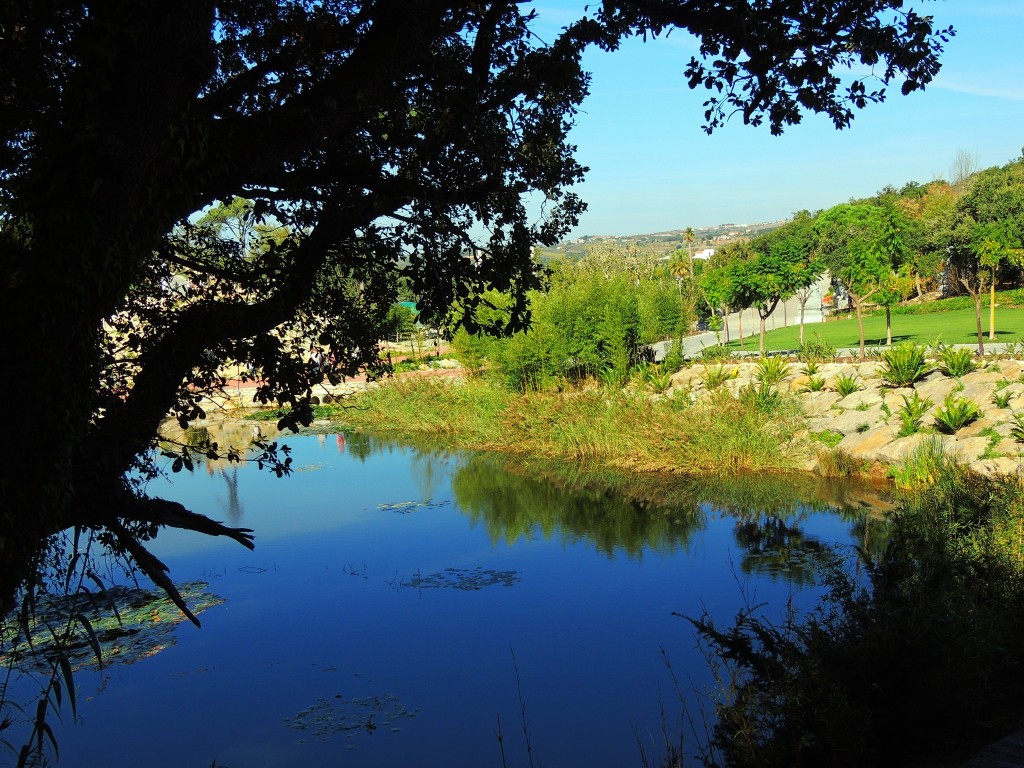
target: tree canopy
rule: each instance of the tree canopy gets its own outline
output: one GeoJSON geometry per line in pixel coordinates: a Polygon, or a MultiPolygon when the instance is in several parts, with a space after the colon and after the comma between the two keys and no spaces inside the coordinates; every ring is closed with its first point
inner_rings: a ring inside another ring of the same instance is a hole
{"type": "Polygon", "coordinates": [[[589,45],[614,50],[625,37],[689,30],[700,40],[700,53],[683,68],[691,86],[708,88],[705,128],[712,132],[733,114],[778,133],[808,111],[823,113],[842,129],[862,106],[882,100],[890,83],[907,93],[930,83],[949,33],[895,0],[791,0],[724,6],[713,0],[653,0],[600,3],[546,43],[531,31],[536,17],[527,2],[456,3],[439,0],[192,0],[183,3],[53,2],[7,3],[0,10],[0,252],[4,269],[2,318],[11,365],[4,381],[11,449],[3,462],[0,593],[8,598],[38,562],[41,541],[64,528],[90,529],[176,597],[165,568],[144,546],[161,526],[177,526],[252,544],[251,531],[229,528],[144,492],[161,423],[168,413],[185,423],[202,415],[199,397],[223,385],[224,363],[250,364],[260,380],[259,399],[290,406],[285,424],[308,422],[314,373],[302,363],[303,344],[314,338],[350,367],[371,366],[401,277],[408,280],[425,315],[438,316],[456,301],[471,325],[475,298],[494,288],[512,297],[504,332],[527,324],[526,293],[539,282],[532,246],[554,244],[575,223],[584,203],[569,190],[584,177],[567,136],[589,85],[580,57],[589,45]],[[224,248],[225,233],[197,216],[247,200],[243,218],[250,234],[266,226],[281,236],[261,238],[260,247],[224,248]],[[876,72],[871,81],[841,76],[851,64],[876,72]],[[546,200],[541,218],[530,215],[528,199],[546,200]]]}

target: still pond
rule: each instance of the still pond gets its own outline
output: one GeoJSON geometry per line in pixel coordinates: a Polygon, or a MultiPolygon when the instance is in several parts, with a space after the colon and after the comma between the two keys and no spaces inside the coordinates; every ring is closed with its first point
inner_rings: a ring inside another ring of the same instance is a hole
{"type": "Polygon", "coordinates": [[[670,733],[679,734],[682,709],[675,683],[687,694],[712,682],[690,624],[676,614],[698,616],[704,610],[725,623],[746,603],[779,616],[790,598],[803,607],[814,603],[813,563],[828,548],[870,543],[881,530],[870,492],[829,481],[795,478],[716,481],[616,478],[490,456],[433,452],[362,436],[324,434],[287,438],[297,471],[283,480],[249,465],[204,466],[151,482],[149,493],[181,501],[197,512],[256,531],[256,550],[193,533],[163,532],[151,545],[178,583],[192,583],[190,601],[203,601],[202,628],[166,621],[174,611],[163,609],[161,634],[120,641],[137,646],[111,650],[102,672],[90,666],[77,671],[78,723],[66,709],[55,728],[62,766],[144,765],[152,767],[390,766],[636,766],[660,751],[663,710],[670,733]]]}

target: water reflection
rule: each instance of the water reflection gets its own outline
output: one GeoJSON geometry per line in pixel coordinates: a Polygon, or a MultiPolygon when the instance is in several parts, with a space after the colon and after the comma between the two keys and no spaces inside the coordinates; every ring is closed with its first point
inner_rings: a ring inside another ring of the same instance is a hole
{"type": "MultiPolygon", "coordinates": [[[[191,733],[189,744],[167,749],[152,765],[257,764],[270,766],[337,764],[341,747],[351,768],[382,765],[469,766],[492,763],[494,715],[515,712],[508,648],[521,658],[539,741],[550,751],[549,764],[627,764],[636,757],[631,725],[656,723],[663,670],[657,651],[685,635],[672,613],[698,614],[706,605],[732,616],[739,602],[736,573],[749,574],[761,600],[775,606],[806,595],[815,564],[836,543],[874,544],[884,532],[877,511],[884,501],[868,487],[802,476],[701,479],[633,474],[503,456],[468,455],[362,435],[327,432],[320,436],[275,436],[294,450],[296,473],[281,481],[251,465],[220,462],[153,481],[151,491],[219,519],[224,514],[258,531],[255,556],[230,541],[164,530],[155,544],[179,580],[204,579],[225,603],[212,609],[201,633],[185,634],[175,650],[114,671],[109,690],[84,704],[88,727],[62,729],[58,738],[79,765],[100,765],[101,745],[123,739],[127,750],[143,751],[152,741],[153,724],[134,702],[153,699],[191,733]],[[378,723],[398,712],[387,733],[401,725],[402,739],[363,739],[358,757],[337,744],[365,722],[378,723]],[[230,744],[217,719],[237,705],[230,744]],[[317,737],[297,747],[295,727],[317,737]],[[459,760],[449,752],[452,742],[460,745],[459,760]]],[[[203,438],[227,444],[251,434],[244,424],[226,435],[210,427],[203,438]]]]}
{"type": "Polygon", "coordinates": [[[877,550],[885,541],[881,512],[888,506],[883,496],[864,484],[804,476],[750,476],[726,478],[682,478],[674,476],[642,476],[488,455],[469,456],[454,474],[451,485],[458,505],[474,524],[483,525],[492,543],[528,540],[539,533],[547,539],[558,537],[571,544],[585,540],[610,558],[618,553],[639,559],[646,550],[666,554],[688,547],[695,533],[706,528],[709,518],[720,517],[735,519],[734,537],[743,554],[741,564],[742,573],[785,577],[800,585],[813,583],[815,567],[825,554],[822,542],[803,530],[809,515],[830,509],[869,550],[877,550]]]}

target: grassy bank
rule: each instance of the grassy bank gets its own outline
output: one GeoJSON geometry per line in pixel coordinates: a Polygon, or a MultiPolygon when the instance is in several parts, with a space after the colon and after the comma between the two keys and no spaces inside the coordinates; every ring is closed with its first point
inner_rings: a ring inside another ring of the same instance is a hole
{"type": "Polygon", "coordinates": [[[725,394],[693,405],[681,395],[652,401],[642,392],[632,394],[593,389],[567,393],[545,392],[517,395],[479,379],[466,381],[397,380],[363,393],[353,404],[320,413],[352,429],[391,433],[406,437],[426,437],[448,446],[526,454],[542,457],[587,460],[611,467],[696,474],[724,474],[748,471],[786,471],[803,466],[809,449],[794,438],[800,426],[795,404],[781,398],[759,398],[754,391],[738,399],[725,394]]]}

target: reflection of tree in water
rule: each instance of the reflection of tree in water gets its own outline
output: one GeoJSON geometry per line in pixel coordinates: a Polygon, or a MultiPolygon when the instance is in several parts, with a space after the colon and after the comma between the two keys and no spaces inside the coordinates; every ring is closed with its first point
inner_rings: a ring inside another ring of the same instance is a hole
{"type": "Polygon", "coordinates": [[[547,539],[559,535],[572,543],[584,539],[592,542],[597,550],[612,557],[617,550],[631,557],[639,557],[645,548],[667,552],[687,544],[695,530],[703,526],[703,513],[693,504],[658,504],[653,499],[637,496],[606,482],[590,482],[593,478],[577,474],[573,476],[564,473],[560,476],[538,472],[536,467],[503,457],[477,455],[469,457],[453,476],[452,487],[456,502],[475,524],[482,522],[493,542],[503,540],[510,543],[533,536],[538,529],[547,539]]]}
{"type": "Polygon", "coordinates": [[[813,584],[817,567],[830,559],[829,548],[816,538],[807,535],[802,526],[811,513],[830,511],[850,526],[851,537],[866,551],[879,552],[884,545],[887,531],[881,513],[888,505],[871,487],[862,483],[810,476],[793,476],[719,478],[707,485],[709,500],[718,513],[737,518],[734,533],[737,545],[745,551],[740,566],[743,573],[783,577],[800,586],[813,584]]]}
{"type": "Polygon", "coordinates": [[[742,565],[744,572],[783,576],[804,584],[813,578],[814,567],[823,555],[823,544],[804,533],[802,524],[811,513],[830,510],[851,524],[852,533],[869,548],[879,545],[884,529],[877,521],[885,502],[867,485],[799,475],[705,478],[634,474],[569,465],[556,466],[490,455],[470,456],[454,474],[452,486],[457,504],[476,523],[483,523],[493,541],[513,542],[539,533],[548,538],[558,535],[572,542],[589,539],[599,551],[612,555],[618,550],[632,557],[640,556],[645,548],[664,553],[688,545],[694,531],[704,527],[709,515],[736,518],[736,542],[747,552],[742,565]]]}
{"type": "Polygon", "coordinates": [[[227,514],[229,522],[234,525],[239,523],[243,514],[243,509],[240,503],[238,488],[238,466],[233,466],[229,468],[220,468],[219,471],[225,482],[227,493],[227,514]]]}
{"type": "Polygon", "coordinates": [[[776,577],[782,576],[793,583],[803,586],[814,583],[816,565],[823,556],[825,548],[816,538],[806,536],[800,527],[788,524],[786,519],[771,515],[737,521],[734,533],[737,543],[745,551],[740,565],[742,572],[749,575],[754,573],[776,577]]]}

